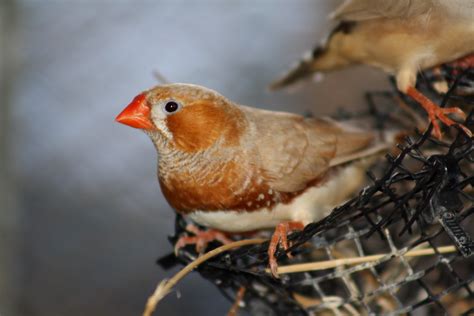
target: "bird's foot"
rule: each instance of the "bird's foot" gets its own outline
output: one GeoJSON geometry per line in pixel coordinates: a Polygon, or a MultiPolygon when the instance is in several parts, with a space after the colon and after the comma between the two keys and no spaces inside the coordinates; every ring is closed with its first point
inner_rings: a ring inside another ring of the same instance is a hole
{"type": "Polygon", "coordinates": [[[437,105],[416,89],[413,86],[407,89],[407,94],[419,103],[425,110],[428,114],[430,122],[433,124],[433,136],[441,140],[441,130],[437,120],[438,119],[446,125],[448,126],[457,125],[470,137],[472,137],[472,132],[468,128],[463,125],[456,122],[446,116],[448,114],[458,114],[464,119],[466,118],[466,114],[458,107],[442,108],[437,105]]]}
{"type": "MultiPolygon", "coordinates": [[[[278,266],[275,254],[280,243],[284,250],[288,250],[289,246],[287,236],[290,231],[297,230],[301,230],[304,228],[304,224],[301,222],[285,222],[277,225],[271,239],[270,244],[268,250],[269,263],[271,272],[274,277],[278,279],[278,266]]],[[[291,254],[286,254],[291,258],[291,254]]]]}
{"type": "Polygon", "coordinates": [[[201,230],[195,225],[190,224],[186,226],[186,230],[195,236],[183,236],[179,238],[175,245],[174,251],[177,256],[179,250],[187,245],[195,244],[196,250],[199,254],[203,253],[209,243],[217,240],[223,244],[227,244],[232,242],[232,240],[226,236],[226,234],[220,231],[212,229],[206,230],[205,231],[201,230]]]}

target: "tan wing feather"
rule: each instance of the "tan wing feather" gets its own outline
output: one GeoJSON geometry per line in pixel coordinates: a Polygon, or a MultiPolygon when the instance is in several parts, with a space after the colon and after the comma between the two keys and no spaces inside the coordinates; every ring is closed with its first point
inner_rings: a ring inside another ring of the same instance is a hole
{"type": "MultiPolygon", "coordinates": [[[[244,112],[247,116],[252,128],[252,138],[259,157],[259,167],[263,169],[266,177],[273,189],[288,192],[298,191],[304,187],[307,176],[303,175],[296,178],[291,176],[299,167],[304,158],[310,144],[307,137],[305,128],[303,124],[304,118],[299,116],[286,113],[278,113],[261,110],[246,108],[244,112]]],[[[333,151],[330,144],[326,145],[322,144],[321,150],[321,154],[315,156],[312,173],[316,174],[324,172],[328,165],[330,157],[326,157],[324,151],[327,146],[329,152],[333,151]]]]}
{"type": "Polygon", "coordinates": [[[306,119],[301,116],[284,113],[276,113],[251,109],[247,115],[255,124],[255,140],[260,158],[261,166],[269,179],[269,183],[273,189],[284,192],[293,192],[304,189],[310,181],[314,180],[323,175],[332,166],[331,162],[336,159],[357,153],[370,146],[374,138],[372,134],[344,128],[331,121],[322,119],[306,119]]]}
{"type": "Polygon", "coordinates": [[[470,0],[434,0],[437,5],[437,9],[442,13],[446,15],[447,14],[458,19],[463,19],[467,21],[472,25],[474,22],[474,1],[470,0]]]}
{"type": "Polygon", "coordinates": [[[360,21],[379,18],[406,18],[427,13],[428,13],[433,6],[435,0],[347,0],[342,4],[331,14],[331,18],[336,20],[353,21],[360,21]]]}

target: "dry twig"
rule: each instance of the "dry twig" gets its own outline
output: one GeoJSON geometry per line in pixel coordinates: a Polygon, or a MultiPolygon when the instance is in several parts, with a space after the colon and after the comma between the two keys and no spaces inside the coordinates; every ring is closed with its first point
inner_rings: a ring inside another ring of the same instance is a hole
{"type": "MultiPolygon", "coordinates": [[[[357,257],[338,259],[323,261],[306,263],[283,266],[278,267],[278,273],[283,274],[303,272],[321,270],[338,267],[344,265],[350,265],[363,263],[375,261],[387,256],[394,255],[390,253],[385,254],[380,254],[372,255],[361,257],[357,257]]],[[[409,257],[413,257],[430,255],[437,254],[433,249],[419,249],[417,250],[412,250],[407,252],[402,256],[409,257]]],[[[446,253],[455,252],[456,250],[455,246],[444,246],[437,249],[439,253],[446,253]]],[[[266,273],[271,273],[270,269],[266,269],[266,273]]]]}
{"type": "Polygon", "coordinates": [[[190,272],[209,259],[231,249],[253,244],[259,244],[268,240],[266,239],[246,239],[227,244],[212,250],[194,260],[181,270],[174,276],[170,280],[166,279],[160,282],[156,288],[153,294],[148,298],[146,306],[142,316],[151,316],[155,309],[158,303],[170,292],[174,285],[175,285],[190,272]]]}

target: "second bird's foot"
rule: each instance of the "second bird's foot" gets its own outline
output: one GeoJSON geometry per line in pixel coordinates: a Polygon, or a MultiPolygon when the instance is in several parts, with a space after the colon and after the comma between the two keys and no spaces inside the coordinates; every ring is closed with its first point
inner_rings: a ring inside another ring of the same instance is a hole
{"type": "Polygon", "coordinates": [[[441,139],[441,130],[439,125],[436,119],[438,119],[446,125],[449,126],[456,125],[460,127],[464,132],[464,133],[470,137],[472,137],[472,132],[467,127],[462,124],[456,122],[448,117],[446,116],[449,114],[457,114],[466,119],[466,115],[461,109],[457,107],[447,108],[442,108],[436,105],[427,111],[430,121],[433,125],[433,134],[436,138],[441,139]]]}
{"type": "Polygon", "coordinates": [[[464,119],[466,118],[466,114],[458,107],[442,108],[436,104],[416,89],[411,86],[406,93],[415,100],[424,108],[428,115],[430,121],[433,125],[432,135],[438,139],[441,139],[442,135],[441,133],[441,129],[437,120],[439,120],[443,123],[448,126],[456,125],[460,127],[469,137],[472,137],[472,132],[465,126],[447,117],[448,114],[457,114],[464,119]]]}

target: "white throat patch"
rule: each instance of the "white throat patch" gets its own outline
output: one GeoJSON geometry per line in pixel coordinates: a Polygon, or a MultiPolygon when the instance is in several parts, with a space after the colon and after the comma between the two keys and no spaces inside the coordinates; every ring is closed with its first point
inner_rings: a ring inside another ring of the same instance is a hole
{"type": "Polygon", "coordinates": [[[166,124],[166,121],[167,115],[164,113],[160,104],[154,105],[151,111],[151,119],[152,121],[155,125],[162,133],[168,140],[171,140],[173,137],[172,133],[169,130],[166,124]]]}

